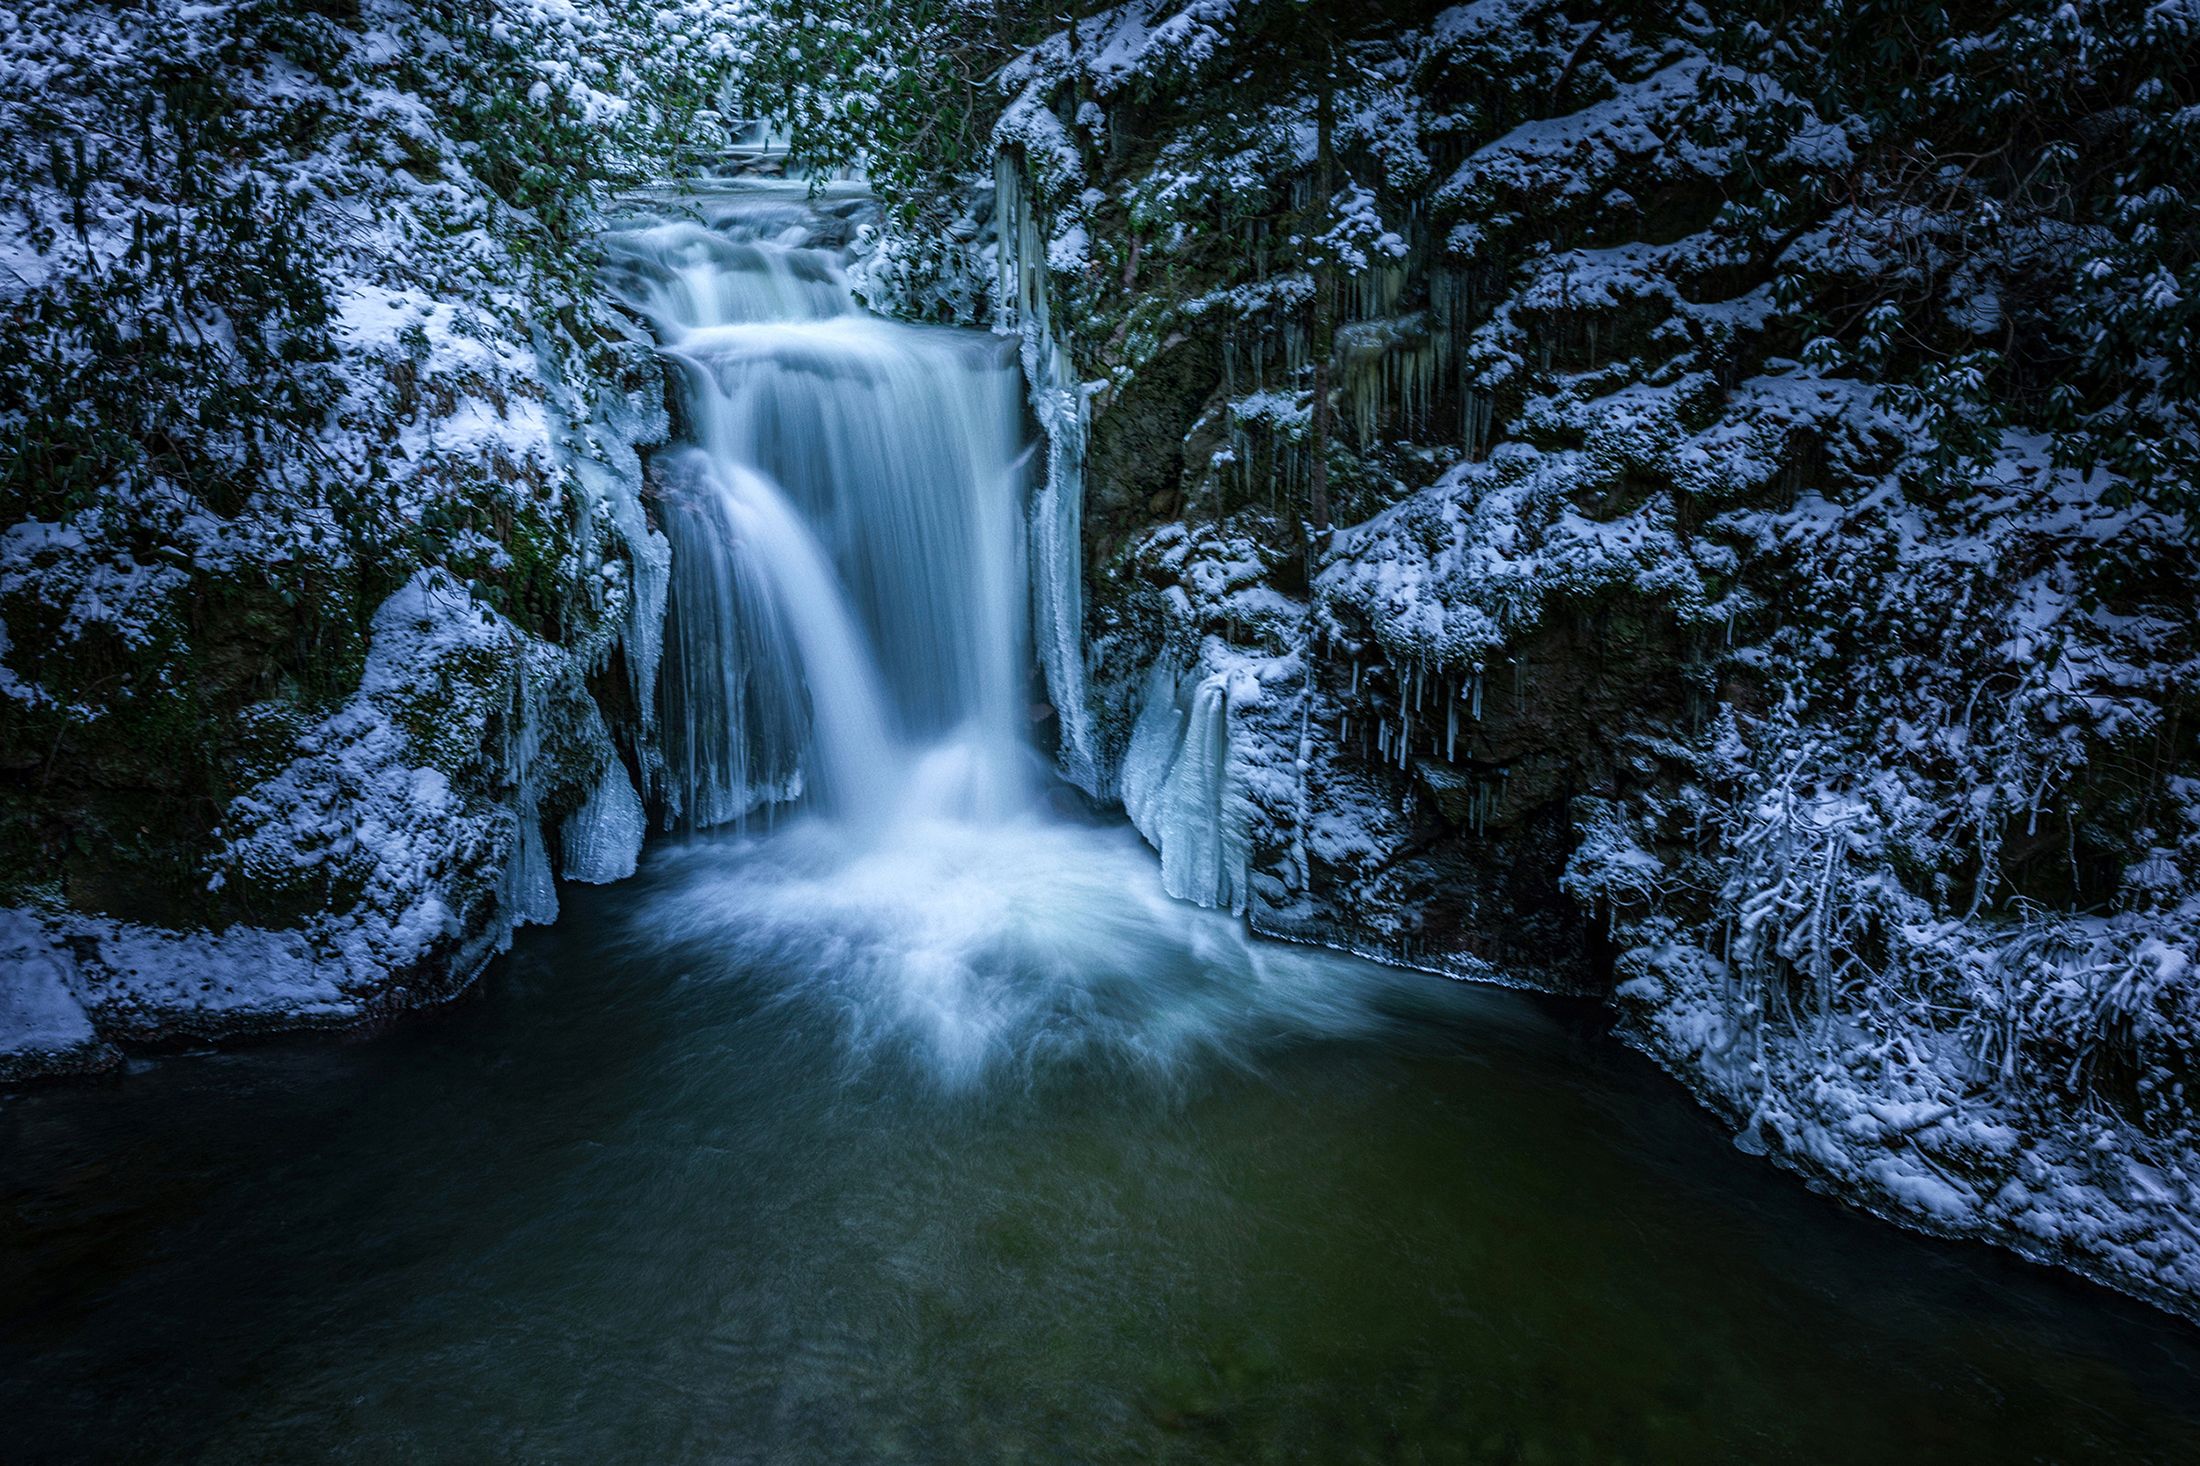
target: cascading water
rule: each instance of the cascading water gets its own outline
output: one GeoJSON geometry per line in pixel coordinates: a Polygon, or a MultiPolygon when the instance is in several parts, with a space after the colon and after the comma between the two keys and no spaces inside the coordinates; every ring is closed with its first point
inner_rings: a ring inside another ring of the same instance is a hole
{"type": "Polygon", "coordinates": [[[662,691],[668,813],[698,828],[722,824],[795,796],[838,818],[876,824],[904,813],[912,796],[947,801],[933,812],[1002,817],[1028,794],[1029,773],[1018,726],[1024,686],[1023,430],[1016,367],[993,337],[895,324],[863,313],[846,287],[834,238],[846,217],[812,208],[785,187],[758,186],[714,201],[705,221],[664,222],[611,237],[615,289],[651,322],[681,378],[690,445],[659,457],[675,560],[662,691]]]}
{"type": "MultiPolygon", "coordinates": [[[[1054,813],[1023,727],[1033,671],[1026,523],[1033,489],[1018,362],[1003,337],[889,322],[861,311],[843,279],[844,241],[867,200],[842,190],[812,201],[799,186],[756,182],[704,199],[685,217],[650,222],[610,237],[611,286],[652,325],[679,381],[688,441],[657,457],[661,509],[674,558],[659,713],[666,758],[661,795],[676,824],[742,832],[659,855],[682,873],[646,903],[639,940],[692,946],[786,983],[790,1001],[823,1004],[855,1051],[901,1051],[929,1076],[958,1084],[1074,1051],[1174,1071],[1192,1051],[1239,1048],[1287,1013],[1317,1031],[1354,1031],[1370,1020],[1353,992],[1329,982],[1328,958],[1251,945],[1238,921],[1171,901],[1152,853],[1126,827],[1054,813]]],[[[1058,527],[1040,503],[1029,534],[1049,546],[1058,527]]]]}

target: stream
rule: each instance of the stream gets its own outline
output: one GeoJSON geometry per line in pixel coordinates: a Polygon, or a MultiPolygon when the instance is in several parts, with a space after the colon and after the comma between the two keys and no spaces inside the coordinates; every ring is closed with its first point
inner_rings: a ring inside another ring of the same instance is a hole
{"type": "Polygon", "coordinates": [[[0,1097],[0,1460],[35,1461],[2200,1461],[2200,1335],[2161,1314],[1989,1248],[1927,1241],[1857,1214],[1745,1155],[1671,1081],[1610,1037],[1591,1008],[1248,939],[1241,921],[1168,898],[1146,843],[1053,783],[1029,741],[1028,446],[1015,364],[992,337],[887,323],[858,310],[841,275],[853,205],[762,185],[636,223],[609,240],[611,288],[653,326],[680,378],[687,444],[660,456],[675,575],[661,673],[662,793],[690,830],[654,842],[630,882],[564,889],[559,924],[527,931],[464,999],[378,1033],[139,1059],[122,1079],[0,1097]]]}

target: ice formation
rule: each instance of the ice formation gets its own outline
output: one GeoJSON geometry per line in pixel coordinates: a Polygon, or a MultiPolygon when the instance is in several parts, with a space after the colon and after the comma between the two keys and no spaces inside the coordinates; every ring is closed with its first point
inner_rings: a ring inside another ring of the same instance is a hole
{"type": "Polygon", "coordinates": [[[1031,404],[1048,441],[1046,480],[1032,498],[1030,517],[1033,617],[1040,659],[1061,729],[1059,762],[1066,777],[1090,794],[1100,794],[1101,777],[1087,700],[1083,612],[1083,474],[1089,411],[1086,389],[1075,370],[1066,336],[1054,319],[1048,282],[1050,252],[1025,188],[1020,164],[1003,152],[996,167],[996,210],[999,244],[996,320],[1019,332],[1031,404]]]}
{"type": "Polygon", "coordinates": [[[1247,812],[1232,773],[1229,728],[1233,676],[1219,671],[1189,682],[1179,679],[1164,658],[1152,670],[1121,776],[1124,807],[1137,827],[1161,854],[1164,887],[1173,897],[1240,913],[1247,903],[1249,844],[1247,812]]]}

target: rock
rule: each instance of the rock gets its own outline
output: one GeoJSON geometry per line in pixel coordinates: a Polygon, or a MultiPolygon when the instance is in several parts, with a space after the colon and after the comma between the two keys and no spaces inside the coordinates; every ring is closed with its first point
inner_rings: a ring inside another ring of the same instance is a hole
{"type": "Polygon", "coordinates": [[[74,962],[68,950],[53,940],[33,914],[22,909],[0,910],[0,1083],[58,1075],[96,1072],[118,1066],[122,1055],[99,1037],[73,988],[74,962]]]}

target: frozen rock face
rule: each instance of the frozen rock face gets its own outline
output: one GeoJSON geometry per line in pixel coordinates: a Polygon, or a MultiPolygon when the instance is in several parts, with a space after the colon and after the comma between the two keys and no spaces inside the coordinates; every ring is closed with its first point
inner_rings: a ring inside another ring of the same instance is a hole
{"type": "Polygon", "coordinates": [[[520,924],[556,918],[554,838],[569,879],[611,881],[632,873],[643,835],[640,803],[608,728],[574,660],[479,605],[445,575],[422,571],[376,612],[360,688],[338,711],[299,738],[293,758],[232,801],[214,884],[244,886],[264,907],[302,913],[291,925],[239,922],[215,929],[178,930],[61,908],[0,913],[0,1029],[12,1046],[11,1076],[70,1071],[113,1053],[111,1044],[343,1025],[444,996],[463,984],[520,924]]]}
{"type": "MultiPolygon", "coordinates": [[[[1883,83],[1846,36],[1813,28],[1780,54],[1659,15],[1512,2],[1334,24],[1356,67],[1336,81],[1278,12],[1156,2],[1114,6],[1012,63],[997,141],[1010,178],[998,317],[1023,331],[1034,395],[1072,383],[1080,553],[1056,575],[1079,586],[1088,782],[1120,795],[1189,898],[1243,906],[1253,926],[1440,971],[1605,994],[1633,1036],[1766,1153],[1907,1224],[1991,1237],[2189,1311],[2199,1298],[2200,756],[2191,743],[2200,638],[2186,510],[2196,448],[2190,382],[2159,396],[2150,349],[2102,354],[2152,309],[2113,281],[2160,278],[2092,208],[2146,210],[2143,200],[2051,203],[1997,242],[1952,248],[1924,299],[1898,264],[2010,209],[1996,182],[1972,176],[1926,201],[1879,164],[1915,142],[1832,107],[1883,83]],[[2073,389],[2101,406],[2079,423],[2038,406],[2073,389]],[[2043,361],[2070,363],[2084,389],[2039,375],[2043,361]]],[[[2086,29],[2134,128],[2113,142],[2139,174],[2151,170],[2147,42],[2086,29]]],[[[2042,85],[2070,53],[2047,9],[2016,6],[2001,20],[2041,44],[2042,85]]],[[[2096,125],[2042,103],[2042,157],[2096,125]]],[[[2005,85],[1951,59],[1948,97],[2005,85]]]]}
{"type": "Polygon", "coordinates": [[[0,903],[46,936],[0,951],[0,1032],[12,1072],[81,1061],[70,1005],[103,1044],[351,1022],[451,993],[523,923],[555,915],[554,873],[604,880],[630,869],[641,839],[632,790],[654,759],[653,707],[671,556],[643,503],[641,450],[665,434],[664,383],[652,353],[583,288],[592,264],[579,232],[607,200],[604,179],[654,164],[660,128],[699,104],[709,76],[685,37],[588,1],[486,22],[450,7],[144,7],[89,3],[20,19],[1,65],[0,174],[23,207],[0,225],[0,313],[13,323],[0,390],[11,450],[0,472],[0,903]],[[512,151],[546,144],[534,124],[552,116],[573,170],[512,197],[512,151]],[[631,96],[611,97],[559,60],[582,36],[631,96]],[[476,107],[531,92],[540,111],[487,130],[476,107]],[[161,101],[179,75],[208,91],[186,108],[161,101]],[[72,146],[128,133],[143,146],[72,146]]]}

